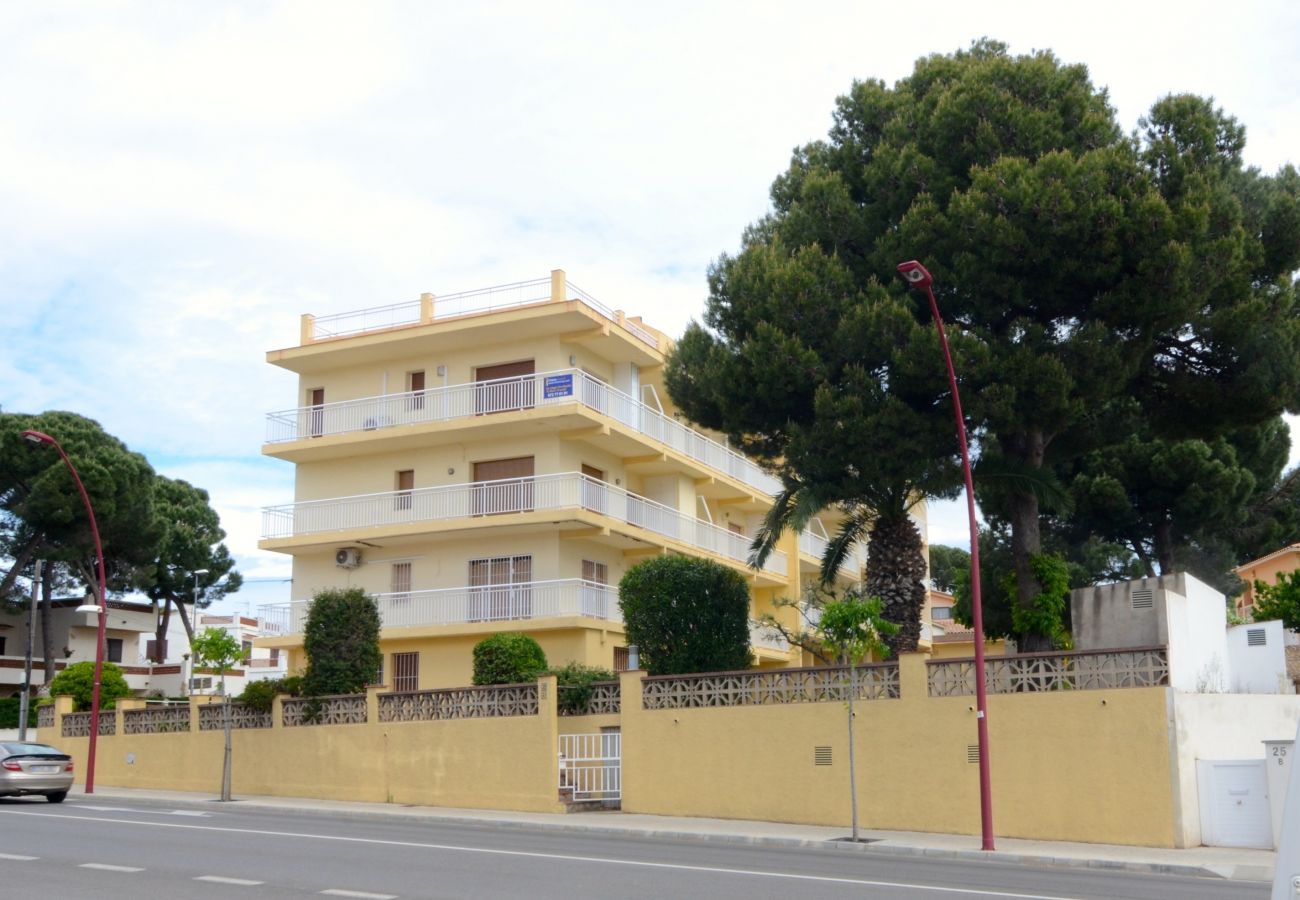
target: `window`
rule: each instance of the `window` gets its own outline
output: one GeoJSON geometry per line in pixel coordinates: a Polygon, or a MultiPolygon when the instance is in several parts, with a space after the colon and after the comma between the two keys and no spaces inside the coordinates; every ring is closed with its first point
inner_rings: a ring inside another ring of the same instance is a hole
{"type": "Polygon", "coordinates": [[[393,665],[393,692],[411,692],[419,690],[419,652],[414,652],[392,653],[393,665]]]}
{"type": "Polygon", "coordinates": [[[419,410],[424,408],[425,396],[425,374],[423,370],[407,372],[407,390],[410,394],[407,403],[409,410],[419,410]]]}
{"type": "Polygon", "coordinates": [[[629,671],[629,652],[627,646],[615,647],[613,658],[615,672],[629,671]]]}
{"type": "MultiPolygon", "coordinates": [[[[157,652],[159,649],[157,639],[148,639],[146,646],[146,657],[151,660],[160,661],[165,661],[167,657],[167,640],[162,641],[161,648],[161,653],[157,652]]],[[[3,655],[1,651],[0,655],[3,655]]]]}
{"type": "Polygon", "coordinates": [[[400,470],[395,473],[396,494],[394,498],[394,510],[410,510],[412,506],[412,491],[414,487],[414,470],[400,470]]]}
{"type": "Polygon", "coordinates": [[[105,645],[105,657],[109,662],[122,663],[123,648],[124,640],[119,638],[107,638],[105,645]]]}
{"type": "Polygon", "coordinates": [[[243,665],[248,665],[252,657],[253,643],[251,640],[244,640],[241,642],[242,656],[243,665]]]}
{"type": "Polygon", "coordinates": [[[535,405],[535,365],[533,359],[519,362],[475,368],[475,413],[481,415],[531,408],[535,405]]]}
{"type": "Polygon", "coordinates": [[[950,620],[953,618],[952,613],[952,607],[934,607],[932,610],[932,620],[950,620]]]}
{"type": "Polygon", "coordinates": [[[489,621],[530,618],[532,614],[532,556],[518,556],[469,560],[469,607],[467,613],[468,621],[489,621]]]}
{"type": "Polygon", "coordinates": [[[412,565],[410,561],[393,563],[391,567],[390,582],[391,599],[395,602],[404,602],[410,600],[412,565]]]}
{"type": "Polygon", "coordinates": [[[0,636],[0,656],[6,655],[5,651],[6,643],[6,639],[4,636],[0,636]]]}
{"type": "Polygon", "coordinates": [[[477,516],[529,511],[533,509],[533,492],[534,458],[530,456],[474,463],[473,479],[472,514],[477,516]]]}

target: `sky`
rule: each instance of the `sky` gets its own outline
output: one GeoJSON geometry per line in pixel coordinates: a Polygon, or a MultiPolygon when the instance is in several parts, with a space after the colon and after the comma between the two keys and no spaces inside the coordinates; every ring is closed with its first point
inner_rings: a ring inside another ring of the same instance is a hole
{"type": "MultiPolygon", "coordinates": [[[[1247,128],[1246,161],[1268,172],[1300,159],[1300,4],[1281,2],[1146,4],[770,2],[549,3],[316,2],[0,3],[0,406],[13,413],[65,409],[94,418],[166,474],[208,489],[247,584],[223,608],[244,610],[291,599],[289,557],[257,550],[261,507],[292,501],[292,464],[262,458],[265,413],[298,405],[295,377],[265,363],[265,351],[296,345],[301,313],[322,315],[544,276],[555,267],[592,295],[675,336],[703,311],[709,262],[737,249],[744,228],[769,210],[768,189],[796,147],[827,134],[835,99],[861,79],[898,80],[920,56],[963,49],[982,36],[1003,40],[1017,53],[1050,48],[1065,62],[1086,64],[1128,131],[1156,99],[1180,91],[1211,96],[1247,128]]],[[[930,541],[962,545],[967,539],[963,505],[955,501],[931,508],[930,541]]]]}

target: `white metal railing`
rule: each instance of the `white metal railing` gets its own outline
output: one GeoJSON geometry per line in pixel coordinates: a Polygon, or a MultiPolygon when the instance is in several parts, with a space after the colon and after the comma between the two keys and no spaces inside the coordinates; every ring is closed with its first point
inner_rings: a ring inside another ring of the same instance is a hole
{"type": "Polygon", "coordinates": [[[781,651],[787,651],[791,648],[788,640],[777,630],[758,621],[751,620],[749,624],[750,640],[751,646],[781,651]]]}
{"type": "Polygon", "coordinates": [[[330,403],[268,413],[266,443],[273,444],[320,436],[366,432],[426,423],[472,418],[476,416],[574,402],[611,417],[651,439],[771,496],[781,490],[781,481],[741,454],[578,369],[571,369],[330,403]]]}
{"type": "MultiPolygon", "coordinates": [[[[810,555],[819,561],[823,559],[830,543],[827,537],[815,533],[810,527],[799,534],[799,549],[802,554],[810,555]]],[[[855,544],[845,556],[841,562],[840,569],[845,572],[856,576],[862,568],[865,562],[865,550],[860,544],[855,544]]]]}
{"type": "MultiPolygon", "coordinates": [[[[539,510],[585,509],[747,565],[749,556],[749,541],[744,537],[682,513],[673,508],[579,473],[574,472],[530,477],[450,485],[439,487],[301,502],[263,509],[263,539],[285,538],[338,531],[354,531],[390,525],[462,519],[539,510]]],[[[779,576],[788,573],[786,555],[779,551],[770,554],[762,568],[779,576]]]]}
{"type": "MultiPolygon", "coordinates": [[[[545,278],[437,296],[433,302],[433,321],[553,301],[551,278],[545,278]]],[[[416,300],[312,318],[312,340],[344,337],[422,323],[422,300],[416,300]]],[[[658,348],[658,339],[647,330],[624,318],[621,322],[617,312],[566,280],[564,300],[577,300],[607,320],[620,324],[641,341],[652,347],[658,348]]]]}
{"type": "MultiPolygon", "coordinates": [[[[383,628],[458,624],[571,616],[580,616],[620,622],[617,588],[581,579],[559,579],[504,585],[474,586],[378,594],[376,599],[383,628]]],[[[259,615],[280,625],[286,635],[303,633],[311,601],[299,600],[259,606],[259,615]]]]}
{"type": "Polygon", "coordinates": [[[621,735],[617,732],[559,735],[558,770],[560,792],[575,802],[615,801],[621,799],[621,735]]]}

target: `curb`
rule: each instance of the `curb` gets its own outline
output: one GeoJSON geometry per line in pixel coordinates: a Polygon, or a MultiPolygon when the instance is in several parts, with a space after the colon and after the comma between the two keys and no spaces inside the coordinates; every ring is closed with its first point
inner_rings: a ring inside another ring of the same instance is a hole
{"type": "MultiPolygon", "coordinates": [[[[796,848],[827,852],[851,852],[890,856],[903,856],[951,859],[980,863],[998,862],[1032,866],[1105,870],[1267,883],[1273,879],[1273,867],[1253,864],[1188,864],[1057,856],[1010,851],[991,851],[909,846],[878,838],[855,845],[845,840],[728,833],[707,833],[681,830],[497,818],[431,814],[433,807],[396,806],[390,810],[357,809],[347,805],[325,809],[274,804],[274,798],[259,797],[233,801],[243,809],[282,813],[327,813],[337,818],[382,822],[394,818],[457,825],[517,830],[545,830],[571,833],[703,843],[796,848]]],[[[76,795],[75,804],[102,800],[123,801],[152,806],[180,806],[207,808],[221,800],[192,797],[166,798],[120,794],[76,795]]]]}

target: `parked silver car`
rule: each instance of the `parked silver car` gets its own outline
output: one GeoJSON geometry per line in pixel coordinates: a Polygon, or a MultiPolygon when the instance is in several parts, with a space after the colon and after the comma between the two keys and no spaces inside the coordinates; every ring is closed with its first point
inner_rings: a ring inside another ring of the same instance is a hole
{"type": "Polygon", "coordinates": [[[49,802],[59,803],[64,800],[73,782],[74,766],[72,758],[67,754],[51,746],[27,742],[0,742],[0,796],[35,794],[44,795],[49,802]]]}

